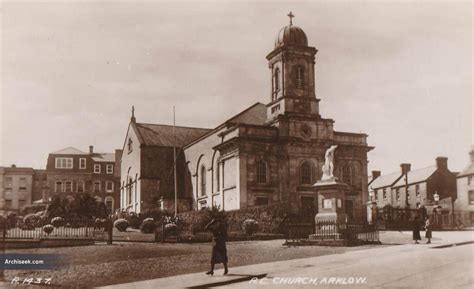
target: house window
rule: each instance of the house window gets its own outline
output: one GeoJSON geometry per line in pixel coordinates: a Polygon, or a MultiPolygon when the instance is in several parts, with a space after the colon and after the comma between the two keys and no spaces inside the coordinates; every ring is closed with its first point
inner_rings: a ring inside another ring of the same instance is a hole
{"type": "Polygon", "coordinates": [[[73,158],[71,158],[57,157],[55,160],[55,168],[60,169],[72,169],[73,167],[73,158]]]}
{"type": "Polygon", "coordinates": [[[106,191],[109,192],[113,192],[114,188],[114,183],[111,181],[107,181],[106,184],[106,191]]]}
{"type": "Polygon", "coordinates": [[[468,176],[468,185],[470,185],[474,183],[474,176],[473,175],[469,175],[471,176],[468,176]]]}
{"type": "Polygon", "coordinates": [[[399,201],[400,201],[400,189],[396,189],[396,200],[399,201]]]}
{"type": "Polygon", "coordinates": [[[387,195],[385,187],[383,190],[383,199],[387,199],[387,195]]]}
{"type": "Polygon", "coordinates": [[[106,173],[109,174],[113,174],[113,166],[112,164],[108,164],[106,167],[106,173]]]}
{"type": "Polygon", "coordinates": [[[468,192],[469,204],[470,205],[474,205],[474,190],[472,190],[468,192]]]}
{"type": "Polygon", "coordinates": [[[83,193],[85,190],[85,185],[84,181],[77,181],[77,189],[76,191],[80,193],[83,193]]]}
{"type": "Polygon", "coordinates": [[[114,209],[114,199],[111,197],[109,196],[105,198],[105,202],[104,200],[107,210],[107,211],[109,214],[113,213],[114,209]]]}
{"type": "Polygon", "coordinates": [[[309,162],[303,162],[300,167],[300,180],[301,184],[310,184],[312,183],[311,170],[311,166],[309,162]]]}
{"type": "Polygon", "coordinates": [[[27,188],[27,179],[23,177],[19,179],[19,189],[22,190],[26,190],[27,188]]]}
{"type": "Polygon", "coordinates": [[[66,181],[65,184],[65,192],[72,192],[72,182],[70,181],[66,181]]]}
{"type": "Polygon", "coordinates": [[[19,208],[23,208],[26,204],[26,200],[19,200],[19,208]]]}
{"type": "Polygon", "coordinates": [[[63,185],[61,181],[56,181],[55,184],[55,192],[62,192],[63,188],[62,187],[63,185]]]}
{"type": "Polygon", "coordinates": [[[128,149],[128,153],[131,153],[133,150],[133,142],[131,138],[128,139],[128,145],[127,143],[128,149]]]}
{"type": "Polygon", "coordinates": [[[296,75],[296,84],[297,88],[304,88],[304,68],[302,66],[298,66],[297,68],[296,75]]]}
{"type": "Polygon", "coordinates": [[[99,174],[101,171],[101,165],[99,164],[94,164],[94,173],[95,173],[99,174]]]}
{"type": "Polygon", "coordinates": [[[257,179],[257,183],[266,183],[267,181],[267,166],[265,162],[263,161],[259,161],[258,160],[256,169],[257,169],[256,173],[257,179]]]}
{"type": "Polygon", "coordinates": [[[255,202],[255,206],[261,206],[268,205],[269,203],[269,199],[266,197],[256,197],[255,202]]]}
{"type": "Polygon", "coordinates": [[[205,196],[206,194],[206,170],[205,166],[202,166],[201,169],[201,196],[205,196]]]}
{"type": "Polygon", "coordinates": [[[12,187],[12,177],[5,177],[5,179],[4,188],[9,189],[13,188],[12,187]]]}
{"type": "Polygon", "coordinates": [[[99,193],[101,190],[101,182],[99,181],[95,181],[94,184],[94,193],[99,193]]]}
{"type": "Polygon", "coordinates": [[[420,186],[418,183],[415,187],[416,197],[420,197],[421,195],[420,190],[420,186]]]}
{"type": "Polygon", "coordinates": [[[12,208],[12,200],[5,200],[5,208],[12,208]]]}
{"type": "Polygon", "coordinates": [[[12,199],[12,192],[10,191],[6,191],[4,196],[6,196],[3,198],[10,200],[12,199]]]}
{"type": "Polygon", "coordinates": [[[86,169],[86,158],[80,158],[79,161],[79,168],[82,169],[86,169]]]}

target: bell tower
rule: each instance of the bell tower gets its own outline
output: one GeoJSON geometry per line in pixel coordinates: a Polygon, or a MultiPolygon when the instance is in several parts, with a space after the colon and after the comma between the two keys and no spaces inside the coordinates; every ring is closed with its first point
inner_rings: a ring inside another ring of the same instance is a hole
{"type": "Polygon", "coordinates": [[[290,12],[288,15],[290,19],[290,24],[282,28],[278,34],[275,43],[274,50],[266,56],[271,73],[271,92],[270,101],[267,105],[267,120],[270,122],[282,114],[287,115],[306,115],[319,116],[319,108],[315,93],[315,76],[314,69],[316,48],[308,46],[307,38],[303,30],[292,23],[294,15],[290,12]]]}

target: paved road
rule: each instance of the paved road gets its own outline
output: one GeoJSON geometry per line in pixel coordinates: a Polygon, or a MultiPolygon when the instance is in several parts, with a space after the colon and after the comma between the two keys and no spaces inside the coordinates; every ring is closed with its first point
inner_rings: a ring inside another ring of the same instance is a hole
{"type": "Polygon", "coordinates": [[[189,274],[111,286],[110,288],[226,288],[358,288],[454,288],[458,289],[467,288],[474,288],[474,243],[442,248],[434,248],[438,246],[474,240],[472,232],[439,232],[437,241],[431,245],[423,244],[410,244],[347,252],[343,254],[330,255],[231,268],[230,276],[221,276],[223,270],[215,270],[216,276],[210,277],[206,276],[202,273],[189,274]],[[253,276],[258,275],[260,279],[248,280],[253,276]],[[300,282],[290,284],[284,282],[300,282]]]}

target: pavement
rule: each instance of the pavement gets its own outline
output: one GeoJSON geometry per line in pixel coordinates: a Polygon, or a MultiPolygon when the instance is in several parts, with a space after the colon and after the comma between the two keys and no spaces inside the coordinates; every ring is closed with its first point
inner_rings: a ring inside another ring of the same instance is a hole
{"type": "MultiPolygon", "coordinates": [[[[216,275],[209,277],[202,272],[108,286],[103,288],[125,288],[129,289],[166,288],[306,288],[314,287],[321,288],[384,288],[388,289],[399,288],[452,288],[461,289],[474,288],[474,231],[453,231],[451,232],[434,232],[434,238],[431,244],[409,244],[389,246],[383,246],[337,254],[236,267],[230,268],[228,276],[222,276],[223,269],[214,270],[216,275]]],[[[382,240],[392,234],[403,240],[409,239],[411,232],[395,232],[381,235],[382,240]]]]}

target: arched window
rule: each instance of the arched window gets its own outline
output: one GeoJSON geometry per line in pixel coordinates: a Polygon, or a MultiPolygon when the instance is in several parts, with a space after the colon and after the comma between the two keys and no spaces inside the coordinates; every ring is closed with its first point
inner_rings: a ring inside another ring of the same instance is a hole
{"type": "Polygon", "coordinates": [[[201,189],[200,193],[201,196],[205,196],[206,194],[206,170],[205,166],[202,166],[201,169],[201,189]]]}
{"type": "Polygon", "coordinates": [[[132,196],[133,184],[133,180],[131,176],[129,176],[128,185],[127,197],[127,201],[126,205],[129,205],[132,201],[132,196]]]}
{"type": "Polygon", "coordinates": [[[304,68],[302,66],[298,66],[296,72],[296,84],[297,88],[303,88],[304,86],[304,77],[305,79],[304,72],[304,68]]]}
{"type": "Polygon", "coordinates": [[[267,166],[266,162],[262,161],[257,161],[256,172],[256,177],[257,183],[266,183],[267,181],[267,166]]]}
{"type": "Polygon", "coordinates": [[[300,167],[300,180],[301,184],[312,184],[311,165],[309,162],[303,162],[300,167]]]}
{"type": "Polygon", "coordinates": [[[279,68],[276,68],[274,72],[274,92],[275,92],[279,91],[280,87],[280,72],[279,68]]]}

